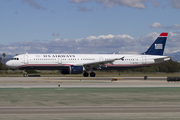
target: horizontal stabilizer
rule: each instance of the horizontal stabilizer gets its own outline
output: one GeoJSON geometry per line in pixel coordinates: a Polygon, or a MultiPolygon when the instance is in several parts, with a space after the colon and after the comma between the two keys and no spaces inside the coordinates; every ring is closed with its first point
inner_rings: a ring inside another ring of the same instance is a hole
{"type": "Polygon", "coordinates": [[[155,63],[160,63],[171,59],[171,57],[163,57],[165,58],[160,58],[154,59],[155,63]]]}

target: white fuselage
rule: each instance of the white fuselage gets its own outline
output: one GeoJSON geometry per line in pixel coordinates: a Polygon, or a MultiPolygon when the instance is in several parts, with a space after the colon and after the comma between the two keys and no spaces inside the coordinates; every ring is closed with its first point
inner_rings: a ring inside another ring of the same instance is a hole
{"type": "Polygon", "coordinates": [[[21,69],[34,68],[39,69],[37,68],[43,69],[43,68],[47,70],[48,68],[56,70],[57,69],[58,70],[63,68],[66,66],[82,66],[88,64],[89,64],[92,66],[94,65],[96,67],[94,64],[95,63],[102,61],[106,61],[114,59],[119,59],[109,63],[108,62],[103,65],[104,67],[109,68],[115,68],[119,69],[124,68],[141,67],[151,65],[157,63],[159,63],[171,59],[166,56],[150,55],[143,55],[123,54],[23,54],[14,57],[6,63],[7,66],[12,69],[21,69]]]}
{"type": "MultiPolygon", "coordinates": [[[[26,71],[26,70],[30,69],[39,70],[59,70],[63,74],[78,74],[83,73],[84,78],[85,77],[89,77],[87,71],[91,71],[90,75],[91,77],[95,77],[95,72],[94,74],[93,70],[100,69],[116,69],[120,70],[124,69],[135,68],[152,65],[153,64],[160,63],[171,59],[167,56],[162,56],[164,51],[165,46],[168,33],[161,33],[159,36],[147,50],[147,51],[142,54],[144,55],[123,54],[24,54],[16,56],[12,59],[7,62],[6,64],[9,68],[14,69],[21,69],[26,71]]],[[[27,76],[25,71],[24,76],[27,76]]]]}

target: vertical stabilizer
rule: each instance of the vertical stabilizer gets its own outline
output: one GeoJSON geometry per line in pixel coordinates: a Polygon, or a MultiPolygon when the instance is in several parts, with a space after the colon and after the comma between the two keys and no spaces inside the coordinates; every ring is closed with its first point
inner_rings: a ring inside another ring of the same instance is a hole
{"type": "Polygon", "coordinates": [[[161,33],[157,39],[155,41],[149,48],[145,53],[142,54],[149,55],[163,55],[163,54],[165,47],[166,41],[168,34],[169,33],[161,33]]]}

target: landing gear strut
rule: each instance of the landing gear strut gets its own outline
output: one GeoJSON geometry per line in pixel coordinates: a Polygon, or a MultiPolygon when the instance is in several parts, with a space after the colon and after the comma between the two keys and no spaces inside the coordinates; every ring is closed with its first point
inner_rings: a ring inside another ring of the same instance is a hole
{"type": "Polygon", "coordinates": [[[27,71],[25,69],[23,76],[23,77],[27,77],[27,71]]]}

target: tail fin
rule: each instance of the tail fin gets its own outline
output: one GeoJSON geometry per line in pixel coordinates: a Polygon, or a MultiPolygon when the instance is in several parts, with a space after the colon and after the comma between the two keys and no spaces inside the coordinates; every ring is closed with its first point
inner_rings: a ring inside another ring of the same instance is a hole
{"type": "Polygon", "coordinates": [[[151,55],[163,55],[164,50],[166,42],[166,41],[168,34],[169,33],[161,33],[157,39],[155,41],[149,48],[145,53],[142,54],[151,55]]]}

